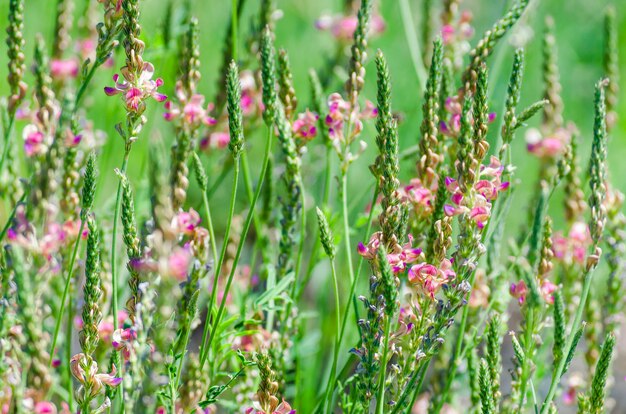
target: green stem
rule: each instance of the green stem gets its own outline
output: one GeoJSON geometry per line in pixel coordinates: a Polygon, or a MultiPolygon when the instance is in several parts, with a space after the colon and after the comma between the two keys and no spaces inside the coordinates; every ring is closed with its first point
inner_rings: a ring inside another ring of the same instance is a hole
{"type": "MultiPolygon", "coordinates": [[[[230,287],[232,283],[239,259],[250,227],[256,204],[261,193],[269,161],[271,149],[273,132],[272,128],[268,128],[266,143],[262,167],[259,177],[259,181],[252,201],[247,214],[237,248],[232,267],[225,286],[220,306],[211,331],[215,333],[221,321],[225,309],[226,301],[230,287]]],[[[201,354],[200,368],[202,368],[207,358],[213,340],[215,336],[213,333],[208,339],[208,342],[205,348],[204,355],[201,354]]],[[[236,173],[238,170],[238,164],[235,164],[236,168],[236,173]]]]}
{"type": "MultiPolygon", "coordinates": [[[[568,352],[571,348],[578,329],[581,323],[584,311],[589,294],[595,268],[594,266],[585,272],[584,283],[579,304],[577,308],[574,320],[571,326],[569,335],[564,349],[568,352]]],[[[554,399],[556,392],[558,386],[564,370],[567,358],[563,357],[560,360],[556,370],[553,373],[549,390],[547,395],[542,405],[540,414],[547,414],[552,401],[554,399]]],[[[594,245],[592,249],[596,249],[594,245]]]]}
{"type": "Polygon", "coordinates": [[[524,363],[522,367],[520,386],[520,399],[518,407],[518,412],[522,412],[526,398],[528,381],[530,380],[529,376],[531,375],[530,368],[533,352],[533,333],[535,328],[534,323],[534,309],[532,305],[528,307],[525,335],[524,340],[524,355],[525,353],[524,363]]]}
{"type": "MultiPolygon", "coordinates": [[[[111,266],[112,288],[111,297],[112,295],[112,309],[114,330],[118,330],[118,320],[117,316],[118,312],[118,289],[117,258],[117,238],[118,224],[121,206],[122,183],[120,179],[118,184],[113,221],[111,252],[111,266]]],[[[131,146],[128,142],[125,148],[124,156],[120,172],[124,176],[127,170],[127,169],[131,146]]]]}
{"type": "Polygon", "coordinates": [[[391,321],[388,315],[385,319],[385,333],[383,347],[383,355],[381,360],[379,381],[378,388],[378,395],[376,399],[376,414],[384,414],[384,402],[385,386],[386,370],[388,359],[388,353],[391,321]]]}
{"type": "MultiPolygon", "coordinates": [[[[350,304],[352,303],[355,308],[355,319],[358,326],[358,315],[356,307],[355,293],[357,284],[364,260],[362,256],[360,258],[356,276],[352,282],[348,298],[353,299],[346,302],[344,313],[342,318],[341,327],[338,343],[340,347],[346,330],[347,321],[350,311],[350,304]]],[[[375,202],[378,197],[378,185],[375,190],[369,215],[365,233],[366,237],[368,237],[371,230],[374,214],[374,206],[375,202]]],[[[334,381],[334,385],[335,387],[340,378],[337,376],[334,381]]],[[[342,373],[346,366],[341,371],[342,373]]],[[[350,362],[348,361],[346,365],[350,362]]]]}
{"type": "Polygon", "coordinates": [[[5,225],[0,233],[0,242],[3,240],[9,228],[10,228],[16,213],[19,206],[26,198],[29,192],[28,190],[30,187],[28,189],[24,191],[24,192],[16,204],[13,208],[9,216],[5,225]]]}
{"type": "Polygon", "coordinates": [[[208,355],[209,348],[207,346],[208,341],[209,343],[210,320],[216,300],[218,286],[218,282],[226,252],[234,214],[240,167],[238,157],[234,162],[234,171],[232,188],[229,213],[222,246],[219,259],[216,266],[210,300],[207,306],[207,320],[205,323],[201,345],[199,350],[200,360],[200,369],[202,369],[208,355]]]}
{"type": "MultiPolygon", "coordinates": [[[[68,315],[66,323],[68,328],[66,334],[65,359],[66,357],[65,366],[66,367],[68,398],[68,405],[71,413],[73,411],[73,384],[72,379],[71,366],[69,362],[71,360],[72,354],[71,344],[72,342],[72,334],[73,330],[71,329],[74,317],[73,308],[70,300],[68,311],[68,315]]],[[[71,299],[71,292],[70,297],[71,299]]]]}
{"type": "Polygon", "coordinates": [[[408,0],[400,0],[400,5],[405,35],[412,61],[418,81],[418,85],[420,89],[418,92],[422,91],[425,89],[427,74],[424,64],[421,57],[422,53],[419,46],[418,37],[413,19],[412,14],[408,0]]]}
{"type": "MultiPolygon", "coordinates": [[[[61,323],[65,309],[66,302],[69,294],[71,282],[73,275],[73,270],[81,238],[85,225],[85,221],[81,218],[81,225],[71,253],[64,289],[61,300],[59,312],[56,318],[54,332],[52,338],[52,343],[50,353],[49,365],[51,366],[53,359],[61,323]]],[[[71,326],[67,329],[70,330],[71,326]]]]}
{"type": "MultiPolygon", "coordinates": [[[[331,368],[331,370],[328,381],[323,406],[328,408],[326,412],[332,412],[331,407],[332,401],[331,396],[333,388],[334,379],[336,371],[340,346],[339,337],[337,336],[335,340],[335,346],[331,368]]],[[[339,291],[337,276],[334,261],[334,259],[330,259],[331,270],[334,286],[334,290],[336,313],[336,335],[339,335],[341,327],[339,291]]]]}
{"type": "Polygon", "coordinates": [[[4,131],[4,147],[0,161],[0,174],[3,170],[4,165],[7,158],[10,148],[10,136],[14,122],[14,115],[9,116],[9,120],[7,125],[4,131]]]}
{"type": "MultiPolygon", "coordinates": [[[[250,170],[247,155],[245,151],[241,155],[241,165],[243,172],[244,185],[249,202],[252,202],[253,198],[253,190],[252,181],[250,175],[250,170]]],[[[253,217],[253,222],[255,230],[257,234],[261,234],[262,228],[259,218],[257,216],[256,212],[254,212],[253,217]]]]}

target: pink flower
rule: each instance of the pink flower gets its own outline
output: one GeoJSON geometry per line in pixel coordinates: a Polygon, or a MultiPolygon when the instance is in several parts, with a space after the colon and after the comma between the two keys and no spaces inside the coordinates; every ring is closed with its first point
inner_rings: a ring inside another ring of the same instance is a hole
{"type": "MultiPolygon", "coordinates": [[[[422,249],[412,247],[413,237],[409,234],[408,242],[401,246],[397,246],[395,250],[387,253],[387,260],[395,274],[397,274],[405,270],[407,264],[415,263],[417,261],[422,257],[422,249]]],[[[377,232],[372,235],[367,246],[362,243],[359,243],[357,250],[360,255],[371,261],[377,258],[378,251],[380,244],[380,240],[382,236],[382,232],[377,232]]]]}
{"type": "Polygon", "coordinates": [[[514,297],[518,299],[518,304],[523,305],[526,299],[526,297],[528,293],[528,289],[526,284],[523,280],[516,283],[512,283],[509,290],[510,294],[514,297]]]}
{"type": "Polygon", "coordinates": [[[403,200],[411,204],[417,217],[428,217],[432,212],[436,189],[437,188],[430,188],[424,187],[420,179],[414,177],[410,182],[402,191],[402,196],[403,200]]]}
{"type": "MultiPolygon", "coordinates": [[[[317,20],[315,24],[316,28],[320,30],[329,31],[338,40],[344,42],[348,42],[352,40],[358,24],[358,20],[356,15],[351,15],[347,16],[339,15],[332,16],[324,15],[317,20]]],[[[370,36],[378,35],[384,31],[386,27],[384,20],[379,14],[373,14],[370,21],[370,36]]]]}
{"type": "Polygon", "coordinates": [[[168,264],[167,269],[167,273],[175,278],[180,281],[186,280],[187,276],[188,269],[191,263],[192,258],[189,250],[187,249],[178,247],[174,251],[169,257],[167,262],[168,264]]]}
{"type": "Polygon", "coordinates": [[[208,114],[215,107],[211,103],[204,107],[205,97],[199,94],[195,94],[188,98],[182,85],[179,81],[176,86],[176,96],[180,105],[177,105],[171,101],[165,102],[165,109],[164,118],[168,121],[173,121],[178,120],[181,124],[189,126],[193,128],[197,128],[202,125],[215,125],[217,121],[208,114]]]}
{"type": "Polygon", "coordinates": [[[246,409],[245,414],[296,414],[296,410],[292,409],[289,403],[283,400],[278,406],[274,407],[268,407],[262,408],[258,402],[254,402],[252,407],[246,409]]]}
{"type": "Polygon", "coordinates": [[[553,238],[553,251],[556,259],[564,263],[569,264],[575,263],[581,265],[585,263],[587,252],[591,243],[591,236],[587,224],[583,222],[574,222],[566,238],[561,232],[555,234],[553,238]]]}
{"type": "Polygon", "coordinates": [[[63,80],[69,78],[73,78],[77,77],[79,70],[79,63],[77,59],[73,58],[71,59],[53,59],[51,62],[50,73],[53,78],[59,80],[63,80]]]}
{"type": "Polygon", "coordinates": [[[50,138],[48,137],[33,124],[30,124],[25,127],[23,131],[24,147],[25,152],[28,157],[38,156],[44,154],[47,150],[49,144],[50,138]]]}
{"type": "Polygon", "coordinates": [[[126,329],[119,329],[113,332],[111,344],[115,350],[122,351],[122,355],[125,361],[129,360],[132,349],[132,341],[137,338],[137,334],[131,327],[126,329]]]}
{"type": "Polygon", "coordinates": [[[138,78],[128,72],[124,66],[122,73],[124,79],[120,81],[119,75],[115,74],[113,78],[116,87],[105,87],[104,90],[109,97],[121,93],[127,110],[133,112],[142,113],[145,109],[145,100],[151,97],[158,102],[162,102],[166,100],[168,96],[158,93],[157,89],[163,84],[162,79],[151,80],[154,74],[154,66],[146,61],[138,78]]]}
{"type": "Polygon", "coordinates": [[[196,229],[199,225],[201,221],[199,214],[191,207],[188,212],[182,211],[177,214],[174,218],[173,226],[177,229],[178,232],[184,235],[193,235],[196,229]]]}
{"type": "Polygon", "coordinates": [[[56,414],[57,412],[56,406],[52,403],[48,401],[40,401],[35,404],[34,409],[34,413],[37,414],[56,414]]]}
{"type": "Polygon", "coordinates": [[[317,114],[310,112],[308,109],[304,112],[299,114],[297,118],[293,123],[292,128],[294,136],[301,138],[305,141],[309,141],[315,137],[317,133],[317,122],[319,118],[317,114]]]}
{"type": "Polygon", "coordinates": [[[433,300],[437,291],[445,284],[454,279],[457,276],[452,268],[452,264],[450,260],[444,258],[439,267],[424,262],[411,267],[408,273],[408,279],[410,283],[417,285],[419,289],[433,300]]]}
{"type": "Polygon", "coordinates": [[[571,139],[572,132],[571,128],[559,128],[551,134],[545,136],[538,130],[533,128],[528,130],[526,133],[527,150],[540,158],[555,158],[564,152],[571,139]]]}
{"type": "Polygon", "coordinates": [[[211,148],[223,149],[227,147],[230,141],[230,136],[228,132],[219,131],[217,132],[210,133],[203,138],[200,143],[200,148],[205,151],[211,148]]]}
{"type": "Polygon", "coordinates": [[[540,287],[541,294],[543,298],[547,303],[552,304],[554,303],[554,298],[553,293],[557,290],[557,286],[551,282],[547,280],[543,280],[540,287]]]}
{"type": "Polygon", "coordinates": [[[104,373],[98,373],[98,364],[89,357],[82,353],[80,353],[73,356],[70,362],[71,371],[75,378],[83,385],[90,384],[90,391],[92,396],[99,394],[105,384],[112,387],[119,385],[122,381],[122,377],[116,377],[116,370],[115,366],[112,367],[112,371],[108,374],[104,373]]]}

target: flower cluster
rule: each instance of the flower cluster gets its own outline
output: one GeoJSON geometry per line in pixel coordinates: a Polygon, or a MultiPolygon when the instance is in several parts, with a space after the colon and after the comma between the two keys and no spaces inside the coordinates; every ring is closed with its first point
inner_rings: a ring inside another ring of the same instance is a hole
{"type": "Polygon", "coordinates": [[[471,11],[463,11],[456,22],[443,25],[441,29],[441,34],[444,45],[460,45],[467,51],[469,48],[468,40],[472,38],[475,31],[471,24],[473,17],[471,11]]]}
{"type": "Polygon", "coordinates": [[[499,192],[506,190],[509,186],[509,182],[501,182],[501,176],[503,167],[498,159],[492,156],[490,164],[486,166],[482,164],[479,175],[479,180],[474,186],[475,195],[470,206],[467,202],[467,197],[461,192],[457,181],[451,178],[447,177],[445,183],[448,190],[451,194],[451,200],[453,204],[445,204],[444,209],[446,215],[451,216],[468,213],[470,218],[477,224],[479,228],[483,228],[490,216],[491,212],[491,202],[497,198],[499,192]]]}
{"type": "Polygon", "coordinates": [[[455,279],[456,275],[452,267],[452,262],[448,259],[444,259],[438,267],[425,262],[414,265],[408,270],[408,279],[411,284],[417,286],[421,292],[433,300],[435,299],[435,295],[441,287],[455,279]]]}
{"type": "Polygon", "coordinates": [[[434,203],[437,191],[437,181],[433,179],[433,184],[429,187],[424,186],[422,182],[418,177],[410,180],[408,185],[401,189],[402,199],[413,207],[413,212],[417,218],[424,218],[428,217],[433,213],[434,203]]]}
{"type": "Polygon", "coordinates": [[[338,93],[332,93],[328,99],[328,113],[325,118],[325,122],[328,128],[330,139],[337,150],[340,151],[342,146],[350,143],[360,134],[363,128],[363,120],[376,118],[378,114],[378,110],[374,104],[370,101],[366,101],[365,107],[362,111],[358,106],[354,107],[338,93]],[[350,127],[350,131],[346,131],[345,125],[350,127]]]}
{"type": "Polygon", "coordinates": [[[527,130],[525,137],[528,151],[539,158],[546,159],[555,159],[564,153],[572,137],[572,128],[558,128],[553,132],[549,134],[542,134],[539,129],[532,128],[527,130]]]}
{"type": "Polygon", "coordinates": [[[566,264],[577,264],[582,265],[585,263],[587,252],[591,243],[591,237],[587,223],[581,222],[576,222],[572,224],[569,232],[566,236],[559,232],[553,238],[553,247],[554,255],[557,260],[566,264]]]}
{"type": "Polygon", "coordinates": [[[80,353],[73,356],[70,362],[71,371],[74,376],[88,394],[86,396],[92,399],[103,391],[104,391],[104,385],[112,387],[119,385],[122,381],[122,377],[116,377],[116,369],[113,365],[111,373],[99,373],[98,364],[88,356],[82,353],[80,353]]]}
{"type": "MultiPolygon", "coordinates": [[[[404,272],[409,264],[414,263],[423,258],[422,251],[421,249],[412,247],[413,239],[410,235],[408,242],[402,246],[396,246],[396,248],[387,252],[387,260],[393,271],[396,274],[404,272]]],[[[374,261],[377,257],[382,237],[382,232],[376,232],[371,237],[367,245],[359,242],[357,250],[361,256],[370,261],[374,261]]]]}
{"type": "Polygon", "coordinates": [[[181,126],[187,126],[195,130],[202,125],[211,126],[217,123],[216,119],[210,116],[210,112],[214,110],[214,105],[210,102],[205,108],[205,97],[199,94],[194,94],[190,97],[187,96],[181,82],[178,82],[176,86],[176,97],[179,103],[177,104],[170,100],[165,103],[165,110],[164,117],[167,121],[176,122],[181,126]]]}
{"type": "Polygon", "coordinates": [[[167,96],[158,92],[158,88],[163,85],[163,81],[160,77],[153,81],[154,71],[154,67],[150,62],[145,62],[138,77],[133,74],[125,67],[121,70],[123,79],[120,79],[119,74],[114,74],[113,79],[116,85],[113,87],[105,87],[104,91],[109,96],[121,94],[127,110],[139,114],[143,113],[145,109],[145,101],[149,98],[153,98],[158,102],[162,102],[166,100],[167,96]]]}
{"type": "MultiPolygon", "coordinates": [[[[519,305],[523,305],[526,302],[527,296],[529,293],[529,289],[525,281],[522,280],[516,283],[511,283],[509,288],[509,292],[513,297],[517,299],[519,305]]],[[[554,293],[558,288],[555,284],[550,281],[546,279],[542,279],[540,283],[539,288],[539,293],[545,302],[549,304],[554,304],[554,293]]]]}
{"type": "MultiPolygon", "coordinates": [[[[354,34],[358,24],[358,19],[356,15],[350,15],[346,16],[342,15],[323,15],[314,23],[317,29],[330,32],[334,38],[342,42],[349,42],[353,40],[354,34]]],[[[380,14],[374,14],[371,19],[369,36],[373,36],[380,35],[387,28],[384,20],[380,14]]]]}
{"type": "Polygon", "coordinates": [[[319,116],[315,113],[312,112],[307,109],[305,112],[299,114],[292,124],[292,130],[294,137],[299,138],[301,142],[305,143],[313,139],[317,134],[317,127],[319,116]]]}
{"type": "MultiPolygon", "coordinates": [[[[446,98],[444,108],[448,116],[448,120],[440,120],[439,124],[439,128],[442,134],[455,139],[459,137],[461,127],[462,105],[462,99],[457,95],[446,98]]],[[[493,123],[496,118],[496,113],[492,112],[488,114],[488,123],[493,123]]],[[[470,119],[470,123],[473,123],[473,119],[470,119]]]]}

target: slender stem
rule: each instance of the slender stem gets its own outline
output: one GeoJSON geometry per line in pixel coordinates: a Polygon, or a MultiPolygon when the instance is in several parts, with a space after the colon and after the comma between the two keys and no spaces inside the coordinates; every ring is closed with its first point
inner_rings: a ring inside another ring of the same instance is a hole
{"type": "Polygon", "coordinates": [[[339,289],[334,259],[330,259],[332,279],[333,277],[336,314],[336,333],[335,346],[331,368],[331,370],[328,381],[324,401],[324,407],[328,404],[326,412],[332,412],[331,407],[332,401],[331,396],[333,388],[334,379],[336,371],[340,347],[339,336],[341,327],[339,289]]]}
{"type": "Polygon", "coordinates": [[[384,402],[385,386],[386,371],[388,359],[388,353],[391,321],[388,315],[385,319],[385,333],[383,347],[383,355],[381,360],[379,381],[378,388],[378,395],[376,401],[376,414],[384,414],[384,402]]]}
{"type": "Polygon", "coordinates": [[[421,57],[422,55],[415,26],[413,19],[412,14],[408,0],[400,0],[400,5],[406,40],[418,81],[418,85],[421,92],[425,89],[427,74],[421,57]]]}
{"type": "Polygon", "coordinates": [[[232,59],[237,63],[238,57],[238,0],[232,0],[231,21],[231,49],[232,59]]]}
{"type": "MultiPolygon", "coordinates": [[[[463,352],[463,345],[465,333],[467,326],[469,311],[470,306],[464,306],[462,314],[461,321],[459,326],[455,351],[450,360],[443,392],[442,392],[440,397],[437,401],[432,414],[438,414],[449,396],[448,393],[455,378],[456,374],[463,352]]],[[[476,275],[476,272],[472,272],[469,282],[470,286],[473,288],[476,275]]]]}
{"type": "Polygon", "coordinates": [[[10,149],[10,136],[14,122],[14,114],[9,117],[8,123],[4,131],[4,146],[2,154],[0,161],[0,174],[3,170],[3,168],[10,149]]]}
{"type": "Polygon", "coordinates": [[[216,262],[218,258],[217,254],[217,250],[215,237],[211,214],[210,207],[206,191],[203,191],[202,198],[203,198],[203,202],[205,213],[207,220],[207,225],[209,233],[210,241],[210,245],[213,257],[214,262],[216,262]]]}
{"type": "Polygon", "coordinates": [[[211,187],[208,189],[207,194],[207,199],[211,199],[214,193],[224,180],[226,176],[230,171],[231,168],[233,168],[233,164],[229,163],[224,165],[220,174],[211,187]]]}
{"type": "Polygon", "coordinates": [[[29,192],[27,188],[24,192],[16,204],[13,208],[9,216],[5,225],[0,233],[0,242],[3,240],[9,228],[10,228],[16,213],[19,206],[26,198],[29,192]]]}
{"type": "MultiPolygon", "coordinates": [[[[210,350],[212,342],[215,336],[214,334],[219,326],[225,309],[226,301],[230,287],[232,283],[237,266],[252,220],[254,213],[255,207],[261,193],[268,166],[272,142],[272,136],[273,132],[271,128],[266,128],[268,129],[265,149],[262,167],[259,177],[259,181],[252,201],[246,217],[231,270],[224,289],[220,306],[211,330],[213,334],[208,338],[208,342],[205,348],[204,355],[201,354],[200,369],[202,368],[210,350]]],[[[239,164],[235,164],[237,172],[239,164]]]]}
{"type": "Polygon", "coordinates": [[[520,399],[518,407],[518,412],[522,413],[527,393],[527,385],[529,380],[528,376],[531,375],[530,368],[530,363],[532,358],[533,348],[533,341],[532,337],[535,328],[534,323],[534,309],[532,305],[528,307],[524,344],[524,351],[525,355],[524,362],[522,369],[521,379],[520,383],[521,387],[520,394],[520,399]]]}
{"type": "Polygon", "coordinates": [[[344,243],[346,258],[348,265],[349,280],[353,284],[355,279],[352,259],[352,248],[350,238],[350,230],[348,213],[347,190],[347,172],[343,172],[341,177],[342,193],[342,211],[343,221],[344,243]]]}
{"type": "Polygon", "coordinates": [[[95,72],[99,65],[95,62],[90,69],[77,92],[74,105],[74,111],[75,111],[79,104],[89,84],[95,73],[95,72]]]}
{"type": "Polygon", "coordinates": [[[72,334],[73,330],[71,328],[73,321],[74,316],[72,303],[71,300],[71,293],[70,296],[70,301],[68,309],[67,326],[66,338],[65,355],[66,360],[65,363],[67,379],[68,401],[68,405],[71,413],[73,410],[73,386],[72,379],[71,366],[69,362],[71,360],[72,354],[71,344],[72,342],[72,334]]]}
{"type": "MultiPolygon", "coordinates": [[[[118,330],[118,288],[117,257],[117,238],[118,224],[121,206],[122,183],[121,180],[118,184],[113,221],[111,252],[111,266],[112,288],[111,297],[112,295],[112,309],[114,330],[118,330]]],[[[123,176],[126,172],[130,153],[131,145],[127,143],[122,164],[120,171],[123,176]]]]}
{"type": "MultiPolygon", "coordinates": [[[[244,184],[246,192],[249,202],[252,202],[253,196],[253,187],[251,178],[250,174],[250,170],[247,155],[245,151],[241,155],[241,166],[243,173],[244,184]]],[[[262,228],[259,218],[255,212],[253,216],[253,223],[255,230],[257,234],[261,234],[262,228]]]]}
{"type": "MultiPolygon", "coordinates": [[[[595,268],[591,268],[586,271],[584,281],[580,302],[577,308],[574,320],[571,326],[569,335],[564,349],[568,352],[571,348],[577,331],[581,323],[584,311],[588,297],[595,268]]],[[[567,358],[560,358],[559,364],[553,374],[549,390],[547,395],[542,405],[540,414],[546,414],[549,412],[549,408],[554,397],[565,367],[567,358]]]]}
{"type": "Polygon", "coordinates": [[[85,224],[85,221],[81,219],[81,225],[71,253],[64,289],[60,304],[60,308],[56,318],[54,332],[52,338],[52,343],[50,353],[49,365],[51,366],[52,364],[54,353],[56,346],[61,323],[65,309],[66,302],[68,299],[68,295],[70,290],[70,286],[73,275],[73,270],[81,238],[80,236],[83,232],[85,224]]]}
{"type": "MultiPolygon", "coordinates": [[[[340,334],[338,342],[340,347],[344,336],[347,324],[347,320],[350,312],[350,303],[356,303],[354,296],[361,269],[364,262],[363,256],[360,258],[356,276],[351,285],[349,299],[346,303],[344,313],[342,318],[340,334]]],[[[378,196],[378,185],[375,190],[369,215],[365,233],[366,237],[370,234],[374,213],[373,215],[374,210],[373,206],[378,196]]],[[[334,387],[340,379],[338,375],[334,382],[334,387]]],[[[358,315],[356,312],[356,305],[355,306],[355,317],[358,323],[358,315]]],[[[345,364],[347,365],[349,361],[345,364]]]]}
{"type": "Polygon", "coordinates": [[[218,286],[218,282],[226,252],[234,214],[237,190],[240,169],[239,158],[234,161],[234,171],[229,213],[221,251],[219,259],[217,263],[212,286],[212,290],[210,300],[207,306],[208,313],[204,328],[201,345],[199,350],[200,360],[200,369],[202,369],[208,355],[209,349],[206,344],[210,342],[209,338],[210,324],[211,326],[210,320],[216,300],[218,286]]]}

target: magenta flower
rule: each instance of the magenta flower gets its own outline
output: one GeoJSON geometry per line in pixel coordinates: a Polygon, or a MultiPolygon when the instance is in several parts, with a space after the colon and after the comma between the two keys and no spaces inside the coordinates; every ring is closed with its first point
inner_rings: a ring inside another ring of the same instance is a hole
{"type": "Polygon", "coordinates": [[[433,207],[436,190],[436,180],[433,180],[434,184],[433,188],[424,187],[420,179],[418,178],[414,178],[401,191],[403,200],[411,204],[417,217],[421,217],[424,218],[430,216],[433,210],[433,207]]]}
{"type": "Polygon", "coordinates": [[[176,96],[179,103],[178,105],[171,101],[165,102],[165,109],[164,118],[168,121],[179,121],[180,124],[189,126],[195,129],[203,125],[214,125],[218,122],[208,114],[215,108],[211,102],[204,108],[205,97],[199,94],[194,94],[190,97],[187,97],[182,85],[179,81],[176,86],[176,96]]]}
{"type": "Polygon", "coordinates": [[[551,282],[547,280],[543,280],[541,283],[540,287],[540,291],[543,298],[547,303],[552,304],[554,303],[554,297],[553,293],[559,288],[556,285],[551,282]]]}
{"type": "Polygon", "coordinates": [[[24,147],[25,152],[27,157],[30,157],[42,155],[46,152],[51,142],[52,138],[40,130],[35,124],[30,124],[25,126],[23,131],[24,147]]]}
{"type": "Polygon", "coordinates": [[[200,148],[204,151],[211,149],[223,149],[227,147],[230,141],[230,137],[229,132],[222,131],[218,131],[207,134],[200,142],[200,148]]]}
{"type": "Polygon", "coordinates": [[[173,226],[180,234],[185,235],[193,235],[195,231],[198,227],[201,221],[200,216],[193,208],[190,208],[188,212],[182,211],[177,214],[174,218],[173,222],[173,226]]]}
{"type": "Polygon", "coordinates": [[[516,283],[512,283],[510,286],[509,291],[512,296],[517,299],[519,304],[522,305],[525,303],[526,297],[528,293],[528,289],[526,284],[523,280],[516,283]]]}
{"type": "Polygon", "coordinates": [[[192,257],[191,253],[189,249],[177,247],[172,253],[169,257],[167,261],[167,267],[166,274],[172,276],[178,280],[182,281],[186,280],[187,276],[188,269],[191,263],[192,257]]]}
{"type": "Polygon", "coordinates": [[[51,402],[47,401],[41,401],[36,403],[33,409],[34,414],[56,414],[57,412],[56,406],[51,402]]]}
{"type": "Polygon", "coordinates": [[[571,139],[572,133],[571,128],[559,128],[551,134],[542,134],[538,129],[532,128],[527,130],[525,137],[527,145],[527,150],[532,154],[543,159],[553,159],[564,153],[565,150],[571,139]]]}
{"type": "Polygon", "coordinates": [[[131,328],[125,329],[119,329],[114,331],[112,335],[112,339],[111,344],[115,350],[121,351],[123,357],[125,361],[128,361],[130,357],[132,349],[132,341],[136,339],[137,335],[135,331],[131,328]]]}
{"type": "Polygon", "coordinates": [[[254,402],[252,407],[246,409],[245,414],[296,414],[296,410],[292,409],[289,403],[283,400],[279,405],[275,407],[266,408],[262,408],[258,402],[254,402]]]}
{"type": "Polygon", "coordinates": [[[292,128],[294,136],[301,138],[304,142],[309,141],[315,137],[317,133],[317,122],[319,117],[316,113],[310,112],[308,109],[304,112],[299,114],[297,118],[293,123],[292,128]]]}
{"type": "Polygon", "coordinates": [[[80,353],[73,356],[70,362],[71,371],[75,378],[83,385],[89,384],[91,395],[96,396],[103,388],[106,385],[113,387],[119,385],[122,381],[122,377],[116,377],[116,367],[113,365],[111,373],[98,373],[98,364],[89,357],[82,353],[80,353]]]}
{"type": "Polygon", "coordinates": [[[408,276],[409,282],[417,286],[419,290],[434,300],[436,293],[442,286],[455,278],[456,274],[452,268],[452,264],[450,260],[444,259],[438,267],[424,262],[413,266],[409,269],[408,276]]]}
{"type": "Polygon", "coordinates": [[[591,238],[588,226],[585,222],[574,222],[566,238],[560,231],[553,236],[553,251],[556,259],[566,264],[577,264],[581,265],[585,263],[587,252],[591,243],[591,238]]]}
{"type": "Polygon", "coordinates": [[[51,61],[50,68],[50,73],[52,77],[57,80],[64,80],[70,78],[76,78],[78,74],[80,66],[78,60],[74,58],[70,59],[55,59],[51,61]]]}
{"type": "MultiPolygon", "coordinates": [[[[322,15],[315,23],[315,27],[320,30],[328,31],[338,40],[346,43],[352,40],[358,24],[358,20],[356,15],[348,15],[350,16],[338,15],[333,16],[327,15],[322,15]]],[[[370,36],[378,35],[385,31],[386,25],[381,15],[376,13],[372,15],[370,23],[370,36]]]]}
{"type": "Polygon", "coordinates": [[[115,83],[115,87],[105,87],[104,91],[109,96],[121,94],[126,106],[127,110],[136,113],[142,113],[145,109],[145,101],[150,97],[154,99],[158,102],[162,102],[168,99],[166,95],[158,93],[157,88],[162,86],[163,82],[161,78],[154,80],[152,78],[154,74],[154,66],[146,61],[137,80],[134,75],[129,73],[126,68],[122,68],[122,74],[124,79],[120,81],[120,77],[117,73],[112,77],[115,83]]]}

